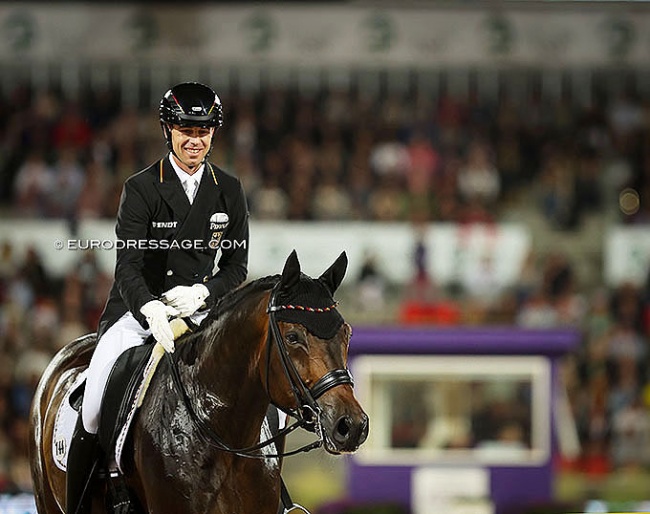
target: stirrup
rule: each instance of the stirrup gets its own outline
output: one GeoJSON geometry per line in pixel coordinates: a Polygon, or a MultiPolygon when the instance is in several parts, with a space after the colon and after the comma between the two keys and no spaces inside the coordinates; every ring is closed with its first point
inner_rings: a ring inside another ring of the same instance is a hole
{"type": "Polygon", "coordinates": [[[288,508],[290,509],[285,508],[283,514],[286,514],[293,511],[300,511],[306,514],[311,514],[307,509],[296,503],[293,503],[292,507],[288,508]]]}

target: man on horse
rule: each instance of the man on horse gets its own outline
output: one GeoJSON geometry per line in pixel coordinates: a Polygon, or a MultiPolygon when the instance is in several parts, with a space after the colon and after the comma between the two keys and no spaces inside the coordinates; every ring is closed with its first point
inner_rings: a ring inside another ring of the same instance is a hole
{"type": "Polygon", "coordinates": [[[181,83],[171,88],[160,101],[159,117],[169,154],[146,169],[135,174],[125,181],[117,217],[116,234],[119,241],[113,286],[99,324],[97,346],[89,365],[83,403],[68,455],[66,510],[67,514],[88,514],[91,505],[84,497],[97,454],[97,435],[101,400],[113,365],[123,351],[143,343],[150,334],[169,352],[174,352],[174,338],[169,321],[169,317],[182,316],[200,324],[216,300],[243,282],[247,274],[248,248],[248,210],[241,182],[208,161],[216,132],[223,122],[222,106],[219,98],[211,88],[199,83],[181,83]]]}

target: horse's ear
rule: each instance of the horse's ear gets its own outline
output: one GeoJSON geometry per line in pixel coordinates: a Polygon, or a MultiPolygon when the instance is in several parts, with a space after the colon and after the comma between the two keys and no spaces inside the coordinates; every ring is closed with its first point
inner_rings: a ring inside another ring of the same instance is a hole
{"type": "Polygon", "coordinates": [[[280,287],[284,289],[289,289],[294,286],[299,282],[301,273],[300,265],[296,251],[294,249],[286,260],[280,282],[280,287]]]}
{"type": "Polygon", "coordinates": [[[348,263],[346,252],[344,250],[332,265],[320,276],[318,280],[325,285],[332,295],[340,285],[345,275],[348,263]]]}

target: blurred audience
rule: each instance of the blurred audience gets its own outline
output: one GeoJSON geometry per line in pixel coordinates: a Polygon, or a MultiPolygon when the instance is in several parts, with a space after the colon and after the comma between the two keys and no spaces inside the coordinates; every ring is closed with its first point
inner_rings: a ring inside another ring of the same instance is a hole
{"type": "MultiPolygon", "coordinates": [[[[265,90],[249,94],[238,91],[220,91],[226,110],[226,127],[219,133],[212,158],[224,168],[240,176],[249,196],[252,216],[264,219],[327,220],[452,221],[469,223],[498,221],[505,204],[530,200],[530,191],[536,191],[539,207],[551,226],[563,230],[578,230],[585,214],[613,209],[624,223],[649,223],[646,199],[650,193],[650,152],[644,151],[650,132],[650,117],[645,116],[644,99],[630,91],[596,98],[591,104],[573,103],[567,94],[555,100],[533,92],[528,99],[513,99],[503,90],[496,101],[480,100],[474,91],[465,98],[442,93],[437,100],[421,90],[408,100],[392,93],[371,97],[325,86],[318,94],[304,94],[290,88],[265,90]],[[629,187],[639,201],[623,211],[618,209],[619,193],[629,187]]],[[[145,166],[162,150],[155,108],[120,108],[118,91],[84,92],[79,99],[68,99],[54,91],[36,91],[22,85],[0,97],[0,106],[8,115],[3,125],[3,184],[9,186],[0,199],[17,215],[80,218],[114,217],[122,180],[145,166]]]]}
{"type": "MultiPolygon", "coordinates": [[[[650,223],[650,154],[644,146],[650,137],[650,118],[646,115],[643,99],[630,92],[612,98],[600,97],[589,106],[564,97],[554,100],[536,94],[517,102],[504,93],[495,103],[479,100],[474,93],[464,99],[445,94],[436,99],[419,90],[409,101],[392,94],[370,98],[354,92],[324,88],[318,95],[304,95],[288,88],[249,94],[219,90],[225,106],[227,127],[219,133],[211,159],[241,177],[247,191],[252,218],[271,220],[368,220],[413,222],[416,227],[430,222],[491,223],[500,221],[505,204],[534,200],[552,228],[577,231],[587,213],[604,212],[623,223],[650,223]],[[630,201],[618,208],[622,191],[630,201]]],[[[573,327],[580,330],[584,340],[565,378],[584,453],[572,465],[595,475],[615,467],[650,466],[650,453],[634,450],[650,441],[650,375],[648,370],[650,325],[650,278],[646,290],[630,285],[584,291],[568,254],[529,255],[517,285],[503,291],[492,283],[493,261],[481,260],[467,277],[445,289],[427,273],[427,248],[420,238],[413,255],[414,279],[399,292],[409,303],[436,302],[435,312],[410,312],[419,322],[505,324],[529,328],[573,327]]],[[[122,182],[161,151],[156,109],[121,109],[117,91],[101,91],[72,101],[53,91],[34,91],[23,85],[0,95],[0,111],[7,114],[0,127],[3,137],[0,200],[8,214],[21,217],[84,219],[115,217],[122,182]]],[[[52,355],[71,339],[94,330],[111,282],[88,251],[64,277],[50,277],[34,248],[21,255],[7,242],[0,242],[0,389],[0,492],[28,489],[26,434],[29,404],[38,378],[52,355]]],[[[389,309],[394,289],[385,280],[374,256],[367,254],[355,285],[366,310],[389,309]]]]}

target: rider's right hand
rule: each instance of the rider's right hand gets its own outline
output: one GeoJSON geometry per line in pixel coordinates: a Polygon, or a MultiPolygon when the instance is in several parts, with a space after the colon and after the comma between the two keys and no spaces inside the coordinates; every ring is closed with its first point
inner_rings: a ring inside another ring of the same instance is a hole
{"type": "Polygon", "coordinates": [[[174,336],[170,325],[168,319],[179,315],[179,311],[173,307],[166,305],[158,300],[152,300],[141,307],[140,311],[146,318],[153,336],[157,342],[159,342],[168,353],[174,353],[174,336]]]}

